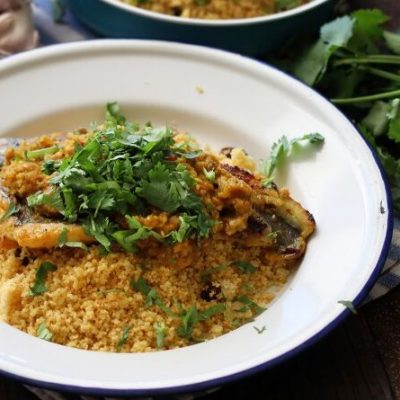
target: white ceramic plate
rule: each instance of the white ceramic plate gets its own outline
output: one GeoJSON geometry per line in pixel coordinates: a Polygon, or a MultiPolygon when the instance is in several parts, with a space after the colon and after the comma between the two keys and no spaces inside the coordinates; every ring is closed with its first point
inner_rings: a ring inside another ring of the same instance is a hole
{"type": "Polygon", "coordinates": [[[284,182],[290,188],[293,196],[314,214],[318,228],[310,243],[303,262],[288,286],[257,320],[212,341],[176,350],[142,354],[112,354],[83,351],[46,342],[21,332],[5,324],[0,323],[0,371],[48,387],[101,394],[158,393],[200,389],[225,382],[274,364],[312,343],[337,324],[348,313],[338,300],[351,300],[358,303],[376,277],[387,253],[391,231],[390,203],[380,170],[372,153],[350,122],[332,105],[310,89],[280,72],[261,63],[217,50],[170,43],[139,41],[94,41],[84,43],[63,45],[26,53],[0,62],[0,131],[2,136],[28,136],[83,126],[94,120],[101,121],[105,102],[118,100],[130,118],[160,124],[171,123],[190,132],[203,143],[209,143],[217,149],[229,145],[241,145],[256,158],[266,157],[273,142],[285,134],[290,138],[309,132],[321,132],[327,141],[320,151],[291,164],[285,172],[284,182]],[[266,330],[259,335],[253,327],[265,326],[266,330]]]}

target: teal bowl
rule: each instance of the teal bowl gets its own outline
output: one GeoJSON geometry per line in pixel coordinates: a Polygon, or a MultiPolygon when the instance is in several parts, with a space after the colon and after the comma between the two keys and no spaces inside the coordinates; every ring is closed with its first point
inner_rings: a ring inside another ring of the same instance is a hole
{"type": "Polygon", "coordinates": [[[309,3],[290,10],[270,15],[252,18],[223,20],[208,20],[177,17],[153,12],[125,4],[116,0],[69,0],[69,8],[79,20],[95,32],[105,37],[114,38],[129,38],[163,40],[196,44],[219,48],[246,55],[255,56],[264,54],[277,48],[291,36],[304,32],[309,32],[317,29],[332,15],[334,0],[313,0],[309,3]]]}

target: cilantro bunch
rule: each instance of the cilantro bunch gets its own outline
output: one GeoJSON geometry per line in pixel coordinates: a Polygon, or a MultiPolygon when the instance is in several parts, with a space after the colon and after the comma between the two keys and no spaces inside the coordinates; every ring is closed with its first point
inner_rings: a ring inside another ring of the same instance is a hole
{"type": "Polygon", "coordinates": [[[309,85],[314,87],[342,109],[356,124],[365,137],[377,152],[388,176],[391,186],[395,209],[399,214],[400,210],[400,46],[400,35],[383,30],[383,24],[389,19],[381,10],[360,9],[348,15],[342,16],[322,26],[319,39],[310,42],[303,38],[300,42],[296,40],[292,43],[273,61],[309,85]]]}
{"type": "Polygon", "coordinates": [[[38,192],[26,199],[29,207],[44,205],[57,209],[65,221],[81,224],[89,235],[95,238],[108,252],[113,242],[118,242],[127,252],[135,251],[137,242],[150,237],[171,242],[179,242],[189,237],[206,237],[214,223],[207,213],[203,201],[194,191],[195,181],[184,162],[178,160],[193,159],[199,155],[199,151],[191,148],[187,145],[177,145],[174,140],[172,130],[168,128],[156,129],[148,124],[142,128],[136,124],[129,123],[120,112],[118,104],[111,103],[107,105],[106,122],[96,129],[88,142],[83,146],[77,148],[74,155],[61,161],[49,160],[44,162],[42,168],[45,174],[52,175],[50,179],[51,189],[50,193],[38,192]],[[180,228],[164,236],[142,225],[135,216],[150,214],[153,210],[159,210],[179,216],[180,228]]]}

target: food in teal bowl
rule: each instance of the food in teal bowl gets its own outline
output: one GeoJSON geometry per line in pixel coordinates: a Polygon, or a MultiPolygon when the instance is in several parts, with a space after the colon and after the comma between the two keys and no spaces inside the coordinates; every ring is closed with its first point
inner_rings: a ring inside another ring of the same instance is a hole
{"type": "Polygon", "coordinates": [[[96,32],[106,37],[121,38],[156,39],[189,43],[210,46],[253,56],[260,55],[277,48],[289,37],[294,34],[315,30],[330,16],[333,8],[334,0],[312,0],[303,4],[299,1],[293,0],[281,0],[269,3],[269,8],[251,7],[244,8],[239,6],[237,0],[218,0],[222,3],[232,3],[232,7],[216,8],[210,8],[213,0],[193,0],[194,7],[184,7],[188,2],[176,0],[134,0],[130,2],[140,5],[140,7],[125,3],[120,0],[87,0],[83,1],[69,0],[69,7],[79,20],[96,32]],[[269,14],[260,15],[263,11],[269,14]],[[291,8],[298,4],[302,5],[291,8]]]}

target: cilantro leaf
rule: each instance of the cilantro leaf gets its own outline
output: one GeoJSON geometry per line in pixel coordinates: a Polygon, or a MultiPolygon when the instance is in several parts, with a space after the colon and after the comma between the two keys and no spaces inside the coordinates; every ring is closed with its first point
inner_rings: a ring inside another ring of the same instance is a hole
{"type": "Polygon", "coordinates": [[[142,276],[137,281],[131,280],[130,285],[132,289],[136,290],[141,293],[145,296],[145,306],[148,307],[153,305],[157,305],[162,311],[171,316],[175,315],[171,309],[167,306],[165,304],[159,297],[159,295],[156,289],[150,287],[142,276]]]}
{"type": "Polygon", "coordinates": [[[375,136],[379,136],[385,133],[387,129],[388,125],[388,114],[390,111],[390,105],[388,102],[378,101],[373,104],[373,105],[367,114],[360,123],[362,127],[370,132],[375,136]]]}
{"type": "Polygon", "coordinates": [[[25,152],[25,158],[28,160],[32,160],[38,158],[42,158],[46,155],[50,155],[55,153],[59,151],[59,147],[57,145],[45,148],[44,148],[28,151],[25,152]]]}
{"type": "Polygon", "coordinates": [[[207,169],[203,168],[203,172],[207,180],[209,180],[211,182],[215,182],[216,177],[215,170],[212,170],[208,171],[207,169]]]}
{"type": "Polygon", "coordinates": [[[12,215],[18,212],[19,210],[19,208],[15,202],[11,201],[8,207],[1,216],[0,219],[0,223],[4,222],[6,220],[12,215]]]}
{"type": "Polygon", "coordinates": [[[237,261],[233,263],[233,264],[243,272],[249,274],[254,273],[257,269],[254,265],[249,262],[245,261],[237,261]]]}
{"type": "Polygon", "coordinates": [[[184,338],[188,339],[192,339],[193,330],[195,326],[198,322],[206,320],[212,317],[217,314],[224,312],[226,305],[222,303],[210,307],[202,312],[199,312],[195,305],[191,305],[187,310],[183,310],[181,318],[181,323],[177,330],[178,335],[184,338]]]}
{"type": "Polygon", "coordinates": [[[354,19],[348,16],[343,16],[322,26],[320,33],[320,38],[317,42],[304,52],[304,53],[295,63],[292,70],[293,74],[306,83],[311,86],[321,80],[327,68],[329,60],[338,48],[346,46],[353,33],[354,19]]]}
{"type": "Polygon", "coordinates": [[[264,163],[263,173],[268,179],[272,174],[275,169],[287,156],[289,152],[290,148],[289,142],[286,136],[282,136],[278,141],[273,143],[270,155],[268,159],[264,163]]]}
{"type": "Polygon", "coordinates": [[[292,151],[294,146],[300,144],[300,143],[321,144],[324,142],[324,138],[321,134],[317,133],[310,133],[304,135],[300,137],[296,137],[289,142],[286,136],[282,136],[278,141],[273,143],[270,155],[268,159],[264,161],[263,173],[268,180],[263,184],[265,185],[270,182],[270,178],[271,178],[274,170],[281,165],[285,161],[292,151]]]}
{"type": "Polygon", "coordinates": [[[120,107],[118,103],[116,102],[111,102],[106,104],[106,122],[109,124],[113,124],[124,125],[126,121],[126,118],[122,115],[120,107]]]}
{"type": "Polygon", "coordinates": [[[352,302],[347,300],[341,300],[337,302],[340,304],[341,304],[349,310],[354,314],[357,314],[357,312],[352,302]]]}
{"type": "Polygon", "coordinates": [[[389,121],[389,125],[387,134],[389,138],[398,143],[400,143],[400,98],[395,98],[397,99],[393,99],[390,103],[390,109],[387,114],[388,119],[389,121]]]}
{"type": "Polygon", "coordinates": [[[46,324],[47,323],[44,322],[40,323],[37,329],[37,337],[43,340],[49,341],[51,342],[53,338],[53,335],[46,326],[46,324]]]}
{"type": "Polygon", "coordinates": [[[381,10],[375,9],[361,9],[352,13],[351,15],[355,22],[354,25],[352,37],[348,44],[348,47],[358,53],[365,53],[376,52],[378,49],[376,43],[382,36],[383,32],[382,24],[389,19],[381,10]]]}
{"type": "Polygon", "coordinates": [[[256,315],[258,315],[262,313],[266,308],[260,306],[246,296],[242,295],[241,295],[234,298],[234,301],[237,301],[243,304],[243,307],[238,311],[243,312],[250,310],[254,311],[256,315]]]}
{"type": "Polygon", "coordinates": [[[384,31],[383,36],[385,40],[386,45],[393,53],[398,54],[400,55],[400,34],[392,33],[394,32],[384,31]]]}
{"type": "Polygon", "coordinates": [[[35,277],[35,281],[33,285],[30,289],[33,296],[40,295],[44,293],[48,290],[46,286],[45,287],[45,283],[48,273],[48,272],[57,270],[56,266],[50,262],[44,262],[43,261],[36,272],[35,277]]]}
{"type": "Polygon", "coordinates": [[[58,247],[62,248],[63,246],[74,248],[79,248],[86,251],[88,250],[87,246],[84,243],[75,241],[69,241],[67,240],[68,234],[68,230],[67,228],[63,228],[58,240],[58,247]]]}
{"type": "Polygon", "coordinates": [[[54,173],[54,172],[58,170],[61,164],[61,161],[57,160],[45,160],[42,165],[42,170],[46,175],[50,175],[54,173]]]}
{"type": "Polygon", "coordinates": [[[278,12],[288,10],[292,8],[298,7],[301,3],[300,0],[276,0],[275,3],[274,8],[275,6],[275,12],[278,12]]]}
{"type": "Polygon", "coordinates": [[[27,205],[30,207],[35,207],[41,205],[45,205],[54,208],[62,213],[64,213],[65,208],[62,197],[60,191],[56,190],[52,192],[47,194],[40,191],[34,194],[27,197],[27,205]]]}
{"type": "Polygon", "coordinates": [[[160,322],[155,322],[153,325],[156,335],[156,345],[158,349],[160,349],[164,347],[164,341],[166,334],[166,327],[164,323],[160,322]]]}
{"type": "Polygon", "coordinates": [[[260,334],[261,334],[266,331],[266,327],[264,326],[263,326],[260,328],[259,328],[255,326],[253,326],[253,327],[259,335],[260,334]]]}
{"type": "Polygon", "coordinates": [[[117,353],[121,352],[121,351],[123,347],[126,343],[128,341],[131,328],[130,326],[129,326],[124,327],[124,328],[120,338],[116,346],[115,350],[117,353]]]}
{"type": "Polygon", "coordinates": [[[141,184],[141,188],[136,191],[139,196],[144,198],[148,203],[166,212],[175,212],[180,205],[180,198],[187,196],[187,189],[175,178],[174,174],[169,171],[166,165],[158,163],[149,172],[146,180],[143,180],[141,184]]]}

